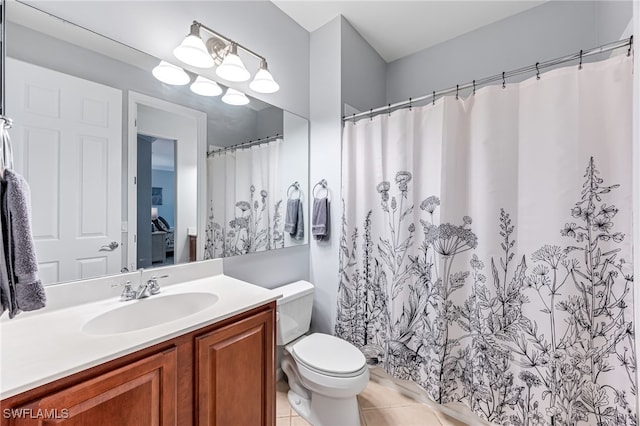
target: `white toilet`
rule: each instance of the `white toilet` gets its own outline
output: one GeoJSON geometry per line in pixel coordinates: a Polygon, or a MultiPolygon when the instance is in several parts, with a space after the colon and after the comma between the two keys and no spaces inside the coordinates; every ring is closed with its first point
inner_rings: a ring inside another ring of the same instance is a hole
{"type": "Polygon", "coordinates": [[[314,426],[361,426],[356,395],[365,389],[369,381],[369,371],[364,355],[352,344],[339,338],[321,333],[305,334],[309,329],[313,300],[313,285],[304,280],[274,289],[284,295],[278,302],[277,333],[277,345],[285,347],[281,366],[288,379],[290,389],[288,396],[289,403],[298,414],[314,426]]]}

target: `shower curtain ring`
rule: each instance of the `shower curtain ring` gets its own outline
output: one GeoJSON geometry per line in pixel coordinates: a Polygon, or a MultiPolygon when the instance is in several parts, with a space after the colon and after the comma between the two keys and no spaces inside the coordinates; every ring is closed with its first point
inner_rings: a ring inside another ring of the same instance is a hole
{"type": "Polygon", "coordinates": [[[434,90],[432,96],[432,101],[433,105],[435,105],[436,97],[436,93],[434,90]]]}
{"type": "Polygon", "coordinates": [[[456,87],[456,100],[460,99],[459,98],[459,84],[457,84],[456,87]]]}
{"type": "Polygon", "coordinates": [[[633,35],[631,35],[629,39],[629,47],[627,52],[627,56],[630,56],[631,54],[632,47],[633,43],[633,35]]]}
{"type": "Polygon", "coordinates": [[[353,113],[352,120],[353,118],[353,122],[355,125],[356,121],[356,113],[353,113]]]}
{"type": "Polygon", "coordinates": [[[506,72],[502,72],[502,87],[503,89],[506,88],[505,73],[506,72]]]}
{"type": "Polygon", "coordinates": [[[391,114],[391,104],[388,104],[388,116],[392,115],[391,114]]]}
{"type": "Polygon", "coordinates": [[[540,80],[539,61],[538,63],[537,61],[535,65],[536,69],[536,79],[539,80],[540,80]]]}
{"type": "Polygon", "coordinates": [[[583,52],[583,50],[580,50],[580,54],[579,65],[578,69],[581,70],[582,68],[583,52]]]}
{"type": "Polygon", "coordinates": [[[473,95],[477,94],[476,93],[476,80],[473,80],[473,95]]]}
{"type": "Polygon", "coordinates": [[[373,117],[373,110],[371,107],[370,112],[370,121],[372,121],[373,117]]]}
{"type": "Polygon", "coordinates": [[[410,96],[409,101],[409,111],[413,110],[412,109],[412,99],[410,96]]]}

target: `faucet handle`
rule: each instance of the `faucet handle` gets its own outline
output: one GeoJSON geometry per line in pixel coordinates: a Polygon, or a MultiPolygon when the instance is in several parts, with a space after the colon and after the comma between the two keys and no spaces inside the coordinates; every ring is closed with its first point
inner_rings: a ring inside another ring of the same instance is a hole
{"type": "Polygon", "coordinates": [[[160,292],[160,288],[159,284],[157,280],[162,278],[166,278],[169,276],[167,275],[163,275],[161,276],[152,276],[149,282],[149,291],[151,295],[154,295],[159,293],[160,292]]]}
{"type": "Polygon", "coordinates": [[[124,285],[124,288],[121,294],[121,300],[124,301],[130,300],[134,298],[135,298],[136,294],[131,285],[131,281],[126,281],[124,285]]]}

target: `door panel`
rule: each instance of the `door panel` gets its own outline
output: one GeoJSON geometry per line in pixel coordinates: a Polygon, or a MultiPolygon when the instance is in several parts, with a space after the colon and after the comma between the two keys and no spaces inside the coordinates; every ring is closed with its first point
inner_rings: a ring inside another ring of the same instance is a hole
{"type": "Polygon", "coordinates": [[[9,58],[6,64],[8,79],[13,82],[7,89],[7,115],[13,118],[14,124],[11,134],[14,147],[14,167],[29,183],[32,196],[32,224],[38,260],[42,270],[41,278],[45,284],[91,277],[119,272],[122,258],[120,249],[121,231],[122,95],[120,90],[9,58]],[[119,243],[115,250],[108,246],[113,242],[119,243]]]}

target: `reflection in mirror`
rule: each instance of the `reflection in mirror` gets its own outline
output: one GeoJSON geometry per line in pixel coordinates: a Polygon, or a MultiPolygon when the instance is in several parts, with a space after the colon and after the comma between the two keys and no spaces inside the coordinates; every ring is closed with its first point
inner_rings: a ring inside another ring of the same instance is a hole
{"type": "MultiPolygon", "coordinates": [[[[7,115],[15,120],[10,134],[14,145],[15,169],[31,184],[32,222],[41,278],[46,284],[118,273],[124,268],[132,270],[207,258],[248,253],[306,243],[308,239],[297,240],[284,231],[288,188],[295,180],[300,183],[302,201],[308,194],[308,121],[251,97],[248,106],[229,106],[218,97],[196,95],[188,86],[171,86],[160,82],[150,73],[160,60],[19,2],[11,2],[7,15],[7,115]],[[212,178],[230,167],[248,171],[249,175],[224,173],[222,181],[212,178]],[[277,140],[249,147],[245,143],[278,135],[277,140]],[[173,161],[154,153],[156,143],[163,153],[174,152],[173,161]],[[242,146],[207,156],[206,152],[238,145],[242,146]],[[255,206],[261,211],[264,197],[265,215],[259,218],[255,206]],[[232,247],[224,241],[233,237],[239,242],[232,247]],[[277,154],[261,154],[278,145],[277,154]],[[262,233],[261,224],[267,224],[269,230],[262,233]],[[162,157],[162,166],[153,162],[162,157]]],[[[197,76],[189,73],[192,82],[197,76]]]]}
{"type": "Polygon", "coordinates": [[[248,142],[239,146],[223,148],[217,147],[208,154],[208,188],[210,205],[206,237],[205,258],[224,257],[275,249],[307,242],[309,229],[305,229],[305,213],[303,208],[306,200],[307,176],[307,141],[308,128],[307,121],[291,114],[265,110],[271,115],[279,114],[283,117],[269,122],[282,123],[283,129],[270,129],[275,135],[248,142]],[[283,130],[286,137],[286,143],[282,136],[283,130]]]}

